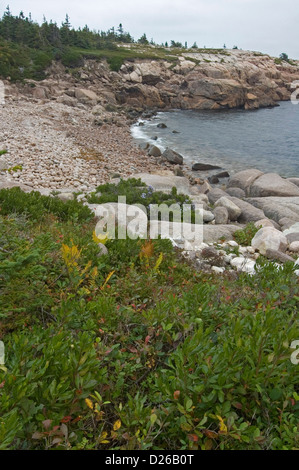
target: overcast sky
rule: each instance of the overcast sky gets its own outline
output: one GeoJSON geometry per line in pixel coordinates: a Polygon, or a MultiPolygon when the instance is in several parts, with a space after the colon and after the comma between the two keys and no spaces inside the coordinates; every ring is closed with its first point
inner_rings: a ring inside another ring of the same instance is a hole
{"type": "Polygon", "coordinates": [[[277,56],[284,51],[290,58],[299,59],[299,0],[150,0],[146,1],[136,0],[21,0],[0,0],[0,11],[2,15],[8,3],[13,14],[17,15],[22,9],[26,17],[30,11],[34,20],[41,22],[44,14],[48,21],[51,19],[60,25],[68,12],[72,26],[77,27],[87,24],[91,29],[102,30],[107,30],[113,26],[117,27],[120,23],[136,40],[144,33],[158,43],[173,40],[183,42],[187,41],[189,47],[196,41],[199,47],[222,47],[224,43],[229,49],[235,45],[245,50],[254,50],[277,56]]]}

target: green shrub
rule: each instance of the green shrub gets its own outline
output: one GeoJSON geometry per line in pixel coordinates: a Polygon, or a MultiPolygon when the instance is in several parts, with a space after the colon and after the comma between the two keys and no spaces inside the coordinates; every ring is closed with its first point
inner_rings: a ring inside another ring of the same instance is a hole
{"type": "Polygon", "coordinates": [[[64,66],[71,68],[76,68],[82,66],[84,62],[81,53],[73,50],[69,49],[62,54],[61,58],[61,62],[62,62],[64,66]]]}
{"type": "Polygon", "coordinates": [[[256,227],[254,223],[250,222],[251,223],[248,223],[244,229],[236,231],[234,234],[234,237],[236,241],[239,245],[247,246],[251,245],[251,242],[255,235],[261,227],[256,227]]]}
{"type": "Polygon", "coordinates": [[[81,203],[75,200],[64,202],[57,197],[43,196],[38,192],[24,193],[20,188],[16,187],[17,188],[5,189],[0,190],[0,200],[1,214],[4,215],[15,213],[21,214],[26,213],[31,218],[35,220],[40,220],[47,214],[52,214],[63,220],[77,219],[79,221],[89,220],[93,217],[91,211],[81,203]]]}

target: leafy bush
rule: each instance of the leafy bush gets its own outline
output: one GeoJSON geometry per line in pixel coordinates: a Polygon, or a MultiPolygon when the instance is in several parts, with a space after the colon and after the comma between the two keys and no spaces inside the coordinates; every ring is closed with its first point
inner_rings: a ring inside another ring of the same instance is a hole
{"type": "Polygon", "coordinates": [[[256,227],[254,223],[250,222],[251,223],[248,223],[244,229],[236,231],[234,234],[234,237],[236,241],[239,245],[249,246],[250,245],[253,238],[258,231],[261,227],[256,227]]]}
{"type": "Polygon", "coordinates": [[[61,62],[67,67],[74,68],[82,66],[84,62],[81,53],[74,50],[68,49],[62,54],[61,58],[61,62]]]}
{"type": "Polygon", "coordinates": [[[0,190],[0,206],[2,215],[6,215],[14,212],[19,214],[26,213],[31,219],[40,220],[47,214],[52,214],[63,220],[77,219],[79,221],[89,220],[93,217],[91,211],[81,203],[75,200],[64,202],[57,197],[43,196],[38,192],[24,193],[19,187],[8,189],[4,189],[0,190]]]}

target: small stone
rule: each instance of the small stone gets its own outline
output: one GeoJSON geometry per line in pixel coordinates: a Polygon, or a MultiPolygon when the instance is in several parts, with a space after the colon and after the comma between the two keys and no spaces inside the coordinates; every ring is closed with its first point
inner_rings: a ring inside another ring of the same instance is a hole
{"type": "Polygon", "coordinates": [[[230,264],[231,260],[237,257],[237,255],[233,253],[231,253],[229,254],[224,256],[224,260],[226,264],[230,264]]]}
{"type": "Polygon", "coordinates": [[[159,123],[157,126],[157,128],[163,129],[167,128],[167,125],[164,123],[159,123]]]}
{"type": "Polygon", "coordinates": [[[237,242],[233,240],[229,240],[228,242],[227,240],[227,244],[232,247],[237,247],[239,246],[237,242]]]}
{"type": "Polygon", "coordinates": [[[192,171],[206,171],[216,169],[220,169],[221,167],[209,164],[201,163],[194,163],[192,167],[192,171]]]}
{"type": "Polygon", "coordinates": [[[255,272],[255,261],[251,260],[247,260],[246,258],[242,257],[237,257],[233,259],[232,259],[230,263],[232,267],[238,268],[237,269],[237,271],[245,272],[249,274],[254,274],[255,272]]]}
{"type": "Polygon", "coordinates": [[[162,157],[164,158],[168,161],[173,164],[179,164],[179,165],[183,164],[183,157],[178,153],[168,148],[163,152],[162,157]]]}
{"type": "Polygon", "coordinates": [[[225,270],[225,267],[212,266],[211,270],[214,272],[218,274],[222,274],[225,270]]]}
{"type": "Polygon", "coordinates": [[[226,171],[222,171],[224,172],[217,173],[215,176],[218,178],[226,178],[230,176],[228,172],[226,171]]]}
{"type": "Polygon", "coordinates": [[[299,252],[299,241],[293,241],[289,246],[289,250],[292,252],[299,252]]]}
{"type": "Polygon", "coordinates": [[[211,222],[213,221],[215,217],[214,215],[211,211],[203,210],[203,221],[207,223],[211,222]]]}
{"type": "Polygon", "coordinates": [[[97,256],[99,257],[105,255],[109,254],[108,253],[108,250],[106,246],[104,244],[100,243],[98,243],[99,252],[97,256]]]}
{"type": "Polygon", "coordinates": [[[58,194],[58,198],[63,201],[66,202],[74,199],[74,194],[69,192],[67,193],[62,193],[58,194]]]}
{"type": "Polygon", "coordinates": [[[204,248],[201,253],[201,257],[205,259],[210,259],[218,256],[218,252],[213,246],[209,246],[205,248],[204,248]]]}
{"type": "Polygon", "coordinates": [[[265,254],[267,258],[279,261],[283,263],[291,261],[292,262],[293,262],[293,258],[286,254],[276,250],[271,249],[267,249],[265,254]]]}
{"type": "Polygon", "coordinates": [[[182,170],[179,165],[176,165],[174,169],[174,172],[175,176],[184,177],[185,175],[183,171],[182,170]]]}
{"type": "Polygon", "coordinates": [[[216,176],[214,175],[210,177],[209,176],[208,181],[212,184],[218,184],[219,182],[219,178],[216,176]]]}

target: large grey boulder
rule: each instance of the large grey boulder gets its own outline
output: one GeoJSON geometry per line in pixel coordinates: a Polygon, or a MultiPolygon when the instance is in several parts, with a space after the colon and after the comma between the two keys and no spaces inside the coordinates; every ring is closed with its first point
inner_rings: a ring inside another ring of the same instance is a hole
{"type": "Polygon", "coordinates": [[[203,194],[208,194],[212,189],[212,188],[210,184],[207,180],[205,180],[201,183],[203,184],[198,184],[197,187],[198,193],[203,194]]]}
{"type": "Polygon", "coordinates": [[[148,153],[149,156],[158,157],[162,156],[161,155],[161,150],[156,146],[155,145],[151,145],[149,148],[148,153]]]}
{"type": "Polygon", "coordinates": [[[216,201],[215,206],[216,207],[221,206],[219,207],[224,207],[226,208],[228,212],[229,218],[231,221],[236,221],[240,216],[242,212],[242,210],[230,199],[226,197],[222,197],[216,201]]]}
{"type": "Polygon", "coordinates": [[[249,203],[262,210],[267,217],[276,221],[277,222],[286,217],[289,219],[296,221],[299,221],[299,197],[260,197],[258,198],[248,198],[247,200],[249,203]]]}
{"type": "Polygon", "coordinates": [[[235,187],[230,187],[226,189],[226,191],[230,196],[240,198],[238,199],[242,199],[246,197],[245,191],[243,189],[235,187]]]}
{"type": "Polygon", "coordinates": [[[77,99],[69,96],[67,95],[62,95],[58,97],[56,101],[58,103],[64,104],[64,105],[72,107],[76,107],[78,103],[77,99]]]}
{"type": "Polygon", "coordinates": [[[229,197],[231,201],[233,201],[241,210],[242,211],[240,216],[237,220],[242,223],[254,222],[258,220],[266,218],[264,212],[260,209],[255,207],[247,201],[238,199],[238,198],[233,197],[229,197]]]}
{"type": "Polygon", "coordinates": [[[291,244],[291,243],[299,241],[299,223],[297,222],[287,229],[283,231],[283,233],[286,237],[289,243],[291,244]]]}
{"type": "Polygon", "coordinates": [[[233,236],[236,231],[242,229],[244,226],[230,224],[228,225],[222,224],[224,225],[214,225],[208,224],[203,226],[203,241],[206,243],[213,243],[218,241],[221,239],[229,240],[233,240],[233,236]]]}
{"type": "Polygon", "coordinates": [[[195,163],[194,165],[193,163],[192,170],[195,171],[207,171],[215,169],[220,169],[221,167],[214,165],[203,163],[195,163]]]}
{"type": "Polygon", "coordinates": [[[287,180],[299,187],[299,178],[288,178],[287,180]]]}
{"type": "Polygon", "coordinates": [[[186,223],[168,222],[155,220],[151,220],[151,238],[155,239],[160,234],[162,238],[167,238],[171,239],[178,244],[183,245],[185,250],[190,251],[197,251],[203,242],[208,243],[212,243],[216,242],[220,239],[233,240],[233,234],[244,226],[236,225],[217,225],[205,224],[196,226],[197,234],[193,239],[187,235],[194,233],[195,228],[194,224],[186,223]]]}
{"type": "Polygon", "coordinates": [[[179,164],[179,165],[183,164],[183,157],[178,153],[168,148],[163,152],[162,156],[168,160],[166,161],[168,161],[173,164],[179,164]]]}
{"type": "Polygon", "coordinates": [[[252,240],[251,245],[254,249],[258,250],[262,255],[266,255],[267,250],[272,250],[282,252],[284,253],[287,249],[288,243],[286,236],[281,232],[271,227],[264,227],[259,230],[256,234],[252,240]]]}
{"type": "Polygon", "coordinates": [[[75,89],[75,97],[80,101],[85,103],[88,102],[95,104],[96,104],[99,99],[96,93],[91,90],[87,89],[75,89]]]}
{"type": "Polygon", "coordinates": [[[219,188],[211,188],[209,192],[207,194],[209,201],[211,204],[215,204],[217,200],[221,198],[222,197],[227,197],[227,193],[221,189],[219,188]]]}
{"type": "Polygon", "coordinates": [[[228,184],[228,188],[236,187],[242,189],[247,194],[249,194],[249,189],[253,182],[263,174],[260,170],[256,169],[248,169],[237,173],[231,177],[229,182],[228,184]]]}
{"type": "Polygon", "coordinates": [[[255,222],[254,224],[256,228],[260,228],[269,227],[278,228],[274,226],[271,220],[267,218],[263,218],[265,219],[261,219],[255,222]]]}
{"type": "Polygon", "coordinates": [[[135,179],[139,179],[148,186],[150,186],[156,191],[162,191],[166,193],[170,193],[173,187],[176,187],[178,193],[181,194],[191,195],[194,188],[190,185],[189,180],[185,177],[181,177],[173,175],[165,176],[154,174],[142,173],[138,173],[133,175],[135,179]]]}
{"type": "Polygon", "coordinates": [[[253,181],[251,185],[250,184],[249,195],[253,197],[282,196],[283,197],[299,196],[299,187],[293,183],[283,178],[279,175],[275,173],[269,173],[261,176],[253,181]]]}
{"type": "Polygon", "coordinates": [[[220,207],[215,207],[215,209],[213,210],[215,218],[215,224],[220,225],[224,225],[228,223],[229,217],[228,210],[224,207],[218,206],[220,207]]]}

